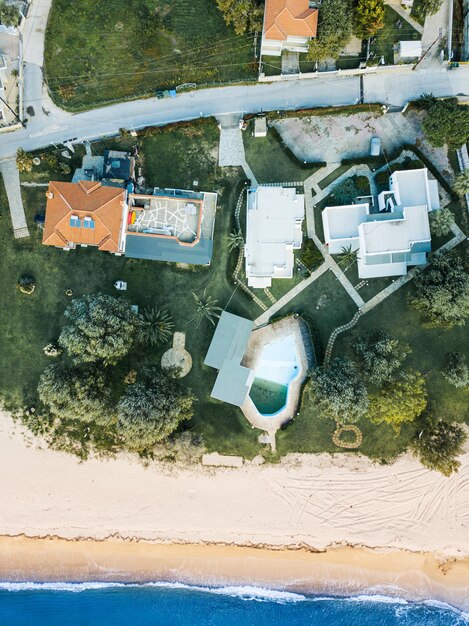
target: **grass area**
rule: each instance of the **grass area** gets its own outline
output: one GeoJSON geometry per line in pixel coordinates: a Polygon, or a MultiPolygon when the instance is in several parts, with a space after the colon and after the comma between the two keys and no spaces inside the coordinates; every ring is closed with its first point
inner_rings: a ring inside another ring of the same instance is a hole
{"type": "MultiPolygon", "coordinates": [[[[364,285],[359,289],[359,293],[362,298],[366,302],[376,295],[393,282],[393,277],[384,277],[382,278],[375,278],[366,280],[364,285]]],[[[358,275],[358,267],[356,262],[355,262],[345,270],[345,274],[353,286],[358,285],[361,281],[358,275]]]]}
{"type": "Polygon", "coordinates": [[[48,22],[45,45],[45,76],[53,99],[60,105],[70,110],[82,110],[112,100],[130,99],[153,93],[155,89],[172,87],[186,83],[207,84],[233,81],[256,80],[257,66],[254,56],[254,36],[237,36],[232,29],[227,27],[215,2],[211,0],[156,0],[152,3],[146,3],[141,0],[113,0],[111,8],[108,0],[81,0],[77,3],[66,0],[54,0],[48,22]]]}
{"type": "MultiPolygon", "coordinates": [[[[190,175],[199,178],[201,189],[221,189],[220,205],[216,218],[213,261],[209,268],[178,269],[175,265],[112,256],[90,248],[66,252],[41,245],[41,234],[33,223],[34,214],[45,205],[44,188],[22,188],[31,238],[19,241],[13,238],[5,193],[0,189],[0,244],[2,251],[2,271],[0,275],[0,291],[6,295],[0,313],[0,354],[0,396],[10,405],[22,406],[36,402],[35,391],[39,376],[46,365],[52,362],[44,356],[42,349],[48,342],[56,340],[64,320],[63,313],[70,300],[65,294],[66,289],[72,289],[74,296],[99,292],[115,294],[114,280],[121,279],[128,283],[127,299],[141,307],[152,305],[166,307],[172,312],[176,330],[187,332],[186,345],[194,360],[194,366],[185,381],[197,397],[191,430],[202,434],[209,449],[252,457],[258,452],[257,434],[236,407],[210,399],[210,394],[217,372],[203,365],[203,360],[214,330],[211,324],[203,322],[198,329],[189,321],[195,313],[191,292],[202,293],[207,286],[222,308],[229,302],[229,311],[251,318],[259,314],[258,307],[240,293],[235,293],[226,271],[229,262],[226,237],[231,225],[232,212],[238,192],[237,186],[243,175],[237,169],[217,171],[207,167],[198,150],[192,153],[190,175]],[[23,272],[36,277],[37,286],[33,296],[25,296],[14,289],[17,280],[23,272]]],[[[177,148],[172,152],[168,133],[162,132],[142,139],[143,149],[147,149],[146,176],[155,184],[168,184],[184,187],[187,183],[187,171],[180,168],[180,157],[185,145],[189,151],[194,139],[182,128],[176,128],[170,134],[177,148]],[[167,172],[159,168],[159,163],[166,168],[167,172]]],[[[158,363],[165,348],[148,350],[143,354],[132,354],[121,364],[124,370],[137,365],[142,360],[158,363]]],[[[210,146],[210,155],[216,146],[217,130],[214,122],[197,127],[199,145],[210,146]]],[[[120,148],[124,145],[120,140],[108,140],[106,146],[120,148]]],[[[44,171],[45,180],[56,177],[53,173],[44,171]]]]}
{"type": "Polygon", "coordinates": [[[374,42],[371,46],[372,57],[377,61],[383,56],[386,64],[394,64],[394,52],[393,48],[395,43],[403,40],[407,41],[412,40],[417,40],[421,38],[420,34],[405,20],[393,9],[388,5],[386,5],[385,12],[384,27],[378,31],[374,38],[374,42]],[[398,28],[398,23],[402,26],[398,28]]]}
{"type": "Polygon", "coordinates": [[[253,122],[250,122],[243,136],[246,159],[259,183],[303,181],[321,168],[324,163],[304,163],[298,160],[288,147],[284,145],[278,131],[273,127],[268,128],[267,137],[256,137],[252,136],[253,122]]]}
{"type": "Polygon", "coordinates": [[[281,75],[282,71],[282,67],[281,56],[272,56],[262,55],[262,72],[267,76],[277,76],[281,75]]]}

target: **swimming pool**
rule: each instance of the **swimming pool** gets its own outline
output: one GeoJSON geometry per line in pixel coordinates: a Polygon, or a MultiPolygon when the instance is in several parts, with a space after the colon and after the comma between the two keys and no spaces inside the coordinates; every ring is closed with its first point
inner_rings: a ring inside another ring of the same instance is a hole
{"type": "Polygon", "coordinates": [[[267,417],[275,415],[284,408],[287,402],[289,383],[299,374],[299,362],[293,333],[266,345],[263,349],[255,371],[254,380],[249,394],[260,414],[267,417]]]}

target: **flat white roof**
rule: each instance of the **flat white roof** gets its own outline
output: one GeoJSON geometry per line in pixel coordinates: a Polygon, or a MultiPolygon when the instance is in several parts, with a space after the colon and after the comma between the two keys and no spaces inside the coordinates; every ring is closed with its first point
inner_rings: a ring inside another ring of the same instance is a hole
{"type": "Polygon", "coordinates": [[[378,254],[405,251],[410,251],[411,243],[431,240],[427,207],[427,205],[421,206],[413,206],[405,208],[403,212],[403,219],[380,221],[369,221],[361,224],[359,228],[360,234],[360,250],[366,254],[378,254]]]}
{"type": "Polygon", "coordinates": [[[293,269],[293,249],[301,247],[302,239],[302,222],[304,218],[304,195],[296,193],[296,188],[272,187],[260,187],[254,190],[248,190],[247,227],[245,252],[248,283],[252,286],[257,286],[249,281],[249,277],[291,277],[293,269]]]}
{"type": "Polygon", "coordinates": [[[399,52],[401,57],[408,58],[417,58],[421,56],[422,52],[422,45],[420,40],[408,40],[404,41],[399,41],[399,52]]]}
{"type": "Polygon", "coordinates": [[[403,170],[395,171],[390,178],[390,183],[391,190],[397,192],[399,204],[403,207],[422,205],[427,205],[430,210],[431,206],[431,201],[428,184],[428,173],[426,168],[412,170],[403,170]]]}
{"type": "Polygon", "coordinates": [[[322,215],[325,239],[327,244],[330,240],[358,237],[358,227],[366,218],[369,210],[369,206],[366,202],[361,204],[355,204],[340,206],[327,207],[323,210],[322,215]]]}

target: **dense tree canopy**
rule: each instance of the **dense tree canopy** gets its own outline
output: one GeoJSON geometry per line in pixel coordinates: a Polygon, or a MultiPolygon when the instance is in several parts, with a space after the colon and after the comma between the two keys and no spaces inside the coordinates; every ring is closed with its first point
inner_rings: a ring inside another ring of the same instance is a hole
{"type": "Polygon", "coordinates": [[[451,148],[456,149],[461,147],[467,140],[469,136],[469,107],[465,105],[459,105],[456,99],[449,99],[447,100],[436,100],[430,104],[426,115],[423,121],[423,129],[427,138],[433,146],[440,147],[446,144],[451,148]]]}
{"type": "Polygon", "coordinates": [[[119,431],[127,447],[132,450],[141,451],[150,450],[155,444],[164,440],[173,433],[181,422],[191,418],[194,398],[191,394],[184,394],[176,381],[163,373],[159,368],[145,368],[139,375],[137,382],[128,386],[117,407],[118,425],[119,431]]]}
{"type": "Polygon", "coordinates": [[[445,357],[445,359],[442,370],[442,375],[449,383],[458,388],[461,387],[469,386],[469,367],[464,354],[457,352],[449,352],[445,357]]]}
{"type": "Polygon", "coordinates": [[[68,323],[63,329],[59,338],[59,344],[74,358],[75,362],[92,362],[101,361],[106,365],[114,364],[128,353],[133,344],[141,335],[141,321],[140,317],[132,313],[130,305],[126,300],[103,294],[87,295],[72,301],[71,306],[64,312],[68,323]]]}
{"type": "Polygon", "coordinates": [[[41,376],[38,387],[38,394],[41,401],[49,410],[53,416],[62,419],[80,420],[88,422],[94,422],[103,425],[113,420],[111,408],[109,387],[102,369],[94,365],[68,366],[58,363],[47,367],[41,376]]]}
{"type": "Polygon", "coordinates": [[[326,418],[331,418],[343,423],[356,421],[367,412],[368,400],[366,389],[353,363],[348,358],[336,358],[329,365],[316,367],[311,373],[311,394],[320,415],[326,418]]]}
{"type": "Polygon", "coordinates": [[[7,26],[18,26],[20,18],[20,15],[18,9],[15,5],[5,3],[5,0],[0,0],[0,24],[7,26]]]}
{"type": "Polygon", "coordinates": [[[358,0],[356,12],[356,22],[355,31],[357,36],[362,39],[366,39],[371,37],[377,33],[384,26],[385,6],[383,0],[358,0]]]}
{"type": "Polygon", "coordinates": [[[308,56],[310,60],[317,61],[337,58],[342,50],[347,44],[352,37],[354,24],[353,15],[353,8],[351,0],[324,0],[319,10],[318,27],[318,37],[310,41],[308,56]]]}
{"type": "Polygon", "coordinates": [[[454,216],[450,209],[446,208],[441,208],[441,209],[433,211],[429,214],[429,218],[431,230],[432,234],[436,236],[443,236],[451,232],[451,227],[454,221],[454,216]]]}
{"type": "Polygon", "coordinates": [[[425,409],[427,404],[425,382],[421,374],[408,369],[407,371],[400,374],[375,393],[370,394],[369,399],[369,406],[367,416],[373,423],[380,423],[385,422],[389,424],[398,431],[403,422],[412,421],[418,417],[425,409]]]}
{"type": "Polygon", "coordinates": [[[218,7],[223,14],[226,25],[232,25],[236,34],[239,35],[249,32],[261,31],[263,19],[264,9],[263,2],[256,0],[217,0],[218,7]]]}
{"type": "Polygon", "coordinates": [[[376,329],[368,332],[357,335],[352,344],[353,351],[357,358],[358,364],[366,382],[378,386],[391,379],[396,372],[401,366],[406,357],[410,353],[410,349],[408,345],[392,338],[385,330],[376,329]]]}
{"type": "Polygon", "coordinates": [[[411,445],[413,451],[419,458],[421,463],[428,468],[441,472],[443,475],[448,476],[457,471],[461,463],[456,458],[463,450],[463,446],[467,436],[462,426],[456,423],[451,423],[434,417],[426,416],[411,445]]]}
{"type": "Polygon", "coordinates": [[[423,22],[427,15],[432,15],[437,13],[442,3],[442,0],[419,0],[421,1],[412,8],[412,14],[423,22]]]}
{"type": "Polygon", "coordinates": [[[469,314],[469,277],[460,259],[454,255],[436,255],[432,260],[430,267],[415,279],[416,293],[410,300],[410,305],[422,314],[423,323],[428,327],[438,327],[451,328],[455,326],[465,325],[465,319],[469,314]]]}

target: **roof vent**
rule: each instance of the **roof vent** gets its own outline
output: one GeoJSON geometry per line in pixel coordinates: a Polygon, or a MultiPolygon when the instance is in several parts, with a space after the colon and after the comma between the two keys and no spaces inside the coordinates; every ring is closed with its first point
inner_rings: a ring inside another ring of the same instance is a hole
{"type": "Polygon", "coordinates": [[[54,195],[52,191],[47,191],[46,194],[45,194],[48,199],[53,199],[54,197],[54,195]]]}

